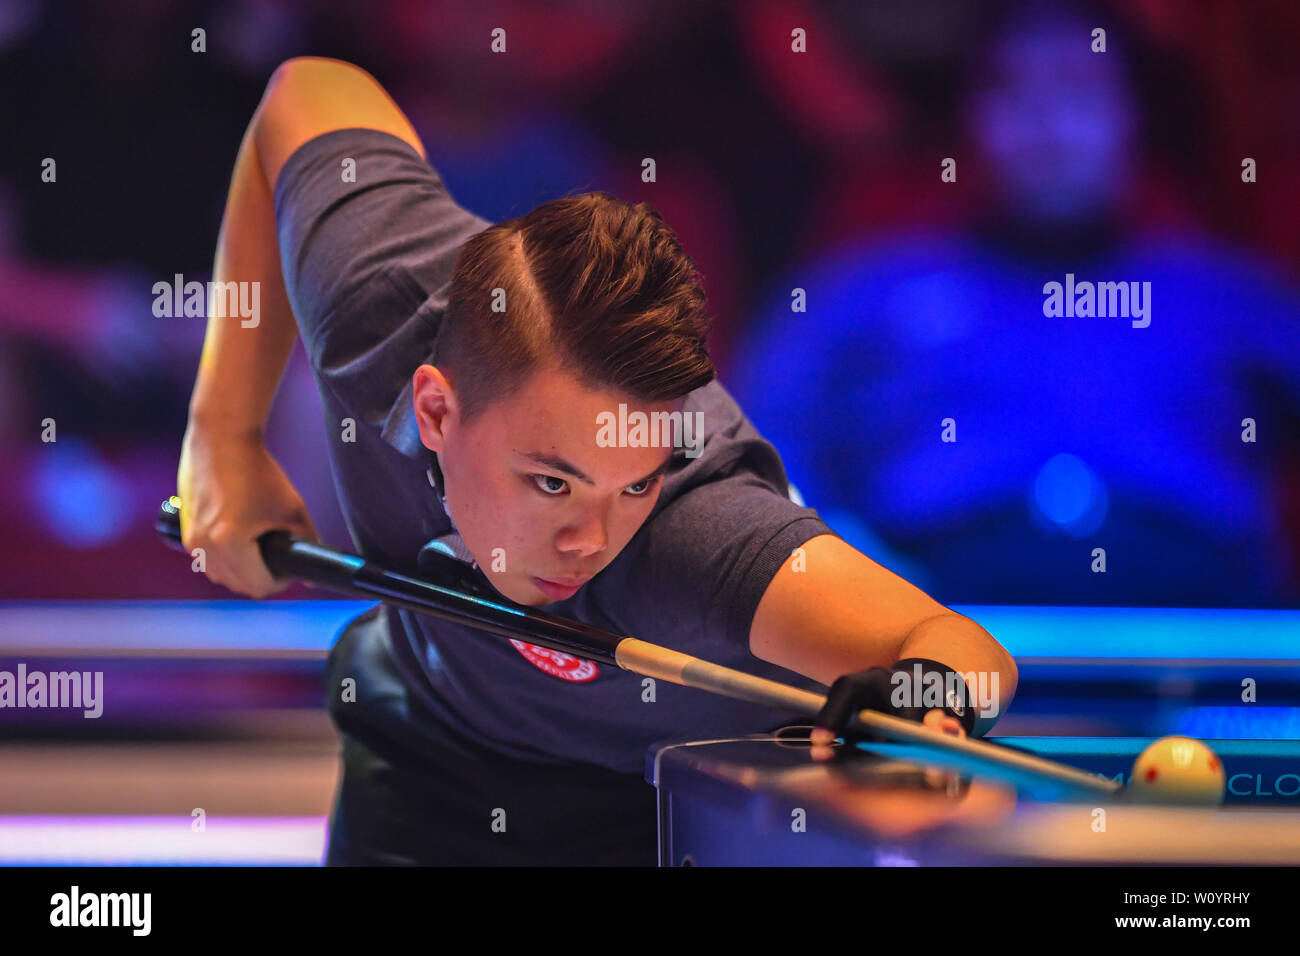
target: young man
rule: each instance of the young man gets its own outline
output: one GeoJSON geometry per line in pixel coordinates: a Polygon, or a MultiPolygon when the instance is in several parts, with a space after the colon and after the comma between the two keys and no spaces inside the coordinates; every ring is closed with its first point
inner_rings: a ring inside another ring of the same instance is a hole
{"type": "MultiPolygon", "coordinates": [[[[277,69],[239,150],[216,256],[213,281],[261,283],[259,322],[211,318],[179,467],[186,546],[206,548],[208,577],[246,595],[264,596],[277,589],[252,542],[268,528],[314,535],[302,501],[262,442],[262,426],[297,331],[319,380],[337,485],[356,547],[366,556],[418,575],[421,546],[433,541],[507,598],[802,686],[837,681],[817,739],[820,758],[855,706],[878,706],[948,733],[983,732],[1015,692],[1016,666],[992,636],[844,544],[814,514],[791,501],[780,460],[716,381],[705,349],[706,317],[698,276],[670,229],[651,210],[596,193],[552,202],[495,227],[456,205],[406,118],[370,75],[346,63],[305,57],[277,69]],[[994,676],[999,698],[976,721],[973,702],[921,707],[889,700],[891,666],[994,676]],[[602,420],[673,412],[704,430],[682,446],[611,440],[602,420]]],[[[384,606],[346,627],[329,658],[328,692],[343,744],[344,770],[332,818],[327,863],[654,863],[654,793],[641,776],[648,744],[672,736],[749,733],[776,726],[791,716],[643,678],[384,606]]]]}

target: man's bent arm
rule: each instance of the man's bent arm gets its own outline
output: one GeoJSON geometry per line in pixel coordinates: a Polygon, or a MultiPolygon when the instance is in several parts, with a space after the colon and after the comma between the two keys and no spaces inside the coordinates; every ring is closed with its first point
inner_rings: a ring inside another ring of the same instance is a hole
{"type": "Polygon", "coordinates": [[[286,585],[273,579],[260,556],[255,540],[268,529],[279,529],[310,539],[316,535],[303,500],[263,441],[270,406],[297,334],[279,254],[274,205],[275,183],[289,157],[307,141],[335,129],[372,128],[400,137],[424,154],[408,122],[375,80],[359,68],[337,61],[310,58],[290,60],[275,71],[240,146],[218,241],[210,317],[177,474],[177,489],[187,502],[182,512],[182,535],[187,549],[203,558],[208,579],[250,596],[263,597],[286,585]],[[237,300],[239,316],[228,305],[237,300]]]}
{"type": "Polygon", "coordinates": [[[238,152],[219,236],[213,271],[214,289],[221,290],[227,282],[257,283],[257,314],[248,320],[237,315],[224,315],[210,303],[205,341],[190,406],[191,423],[206,430],[248,437],[262,435],[272,400],[295,341],[297,332],[284,284],[277,243],[271,188],[263,170],[254,137],[260,110],[250,124],[238,152]]]}
{"type": "Polygon", "coordinates": [[[286,61],[273,73],[254,121],[258,151],[268,184],[272,191],[283,165],[298,147],[317,136],[339,129],[366,128],[388,133],[406,142],[424,158],[425,149],[409,120],[374,77],[357,66],[342,61],[316,57],[301,57],[286,61]]]}
{"type": "Polygon", "coordinates": [[[278,249],[273,201],[275,183],[284,164],[296,149],[316,136],[337,129],[360,127],[387,131],[411,144],[423,156],[425,151],[408,120],[372,76],[351,64],[320,58],[299,58],[287,61],[275,71],[245,135],[237,157],[218,242],[213,282],[258,282],[260,314],[252,321],[223,317],[212,308],[190,411],[192,421],[207,429],[256,436],[264,428],[271,403],[296,337],[296,329],[285,290],[278,249]]]}
{"type": "MultiPolygon", "coordinates": [[[[977,623],[944,607],[914,586],[873,561],[832,534],[811,539],[783,565],[765,591],[751,625],[749,649],[757,657],[829,685],[839,676],[873,667],[889,668],[898,660],[917,657],[934,660],[963,675],[973,673],[997,676],[997,714],[977,716],[975,734],[984,734],[1011,701],[1019,677],[1015,662],[1003,647],[977,623]]],[[[979,691],[971,687],[979,715],[979,691]]]]}

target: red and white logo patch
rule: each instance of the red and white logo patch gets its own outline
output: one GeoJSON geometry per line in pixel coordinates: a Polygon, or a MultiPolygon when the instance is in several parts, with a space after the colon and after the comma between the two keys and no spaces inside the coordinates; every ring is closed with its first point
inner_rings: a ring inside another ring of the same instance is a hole
{"type": "Polygon", "coordinates": [[[554,677],[571,682],[588,682],[598,677],[598,667],[594,662],[540,646],[513,639],[509,641],[523,657],[540,670],[554,677]]]}

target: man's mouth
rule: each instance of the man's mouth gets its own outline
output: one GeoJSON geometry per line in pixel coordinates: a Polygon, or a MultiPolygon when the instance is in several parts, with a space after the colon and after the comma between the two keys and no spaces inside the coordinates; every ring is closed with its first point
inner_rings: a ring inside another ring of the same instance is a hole
{"type": "Polygon", "coordinates": [[[571,577],[555,579],[549,579],[537,577],[532,577],[532,582],[550,601],[559,601],[572,597],[590,578],[583,577],[579,578],[571,577]]]}

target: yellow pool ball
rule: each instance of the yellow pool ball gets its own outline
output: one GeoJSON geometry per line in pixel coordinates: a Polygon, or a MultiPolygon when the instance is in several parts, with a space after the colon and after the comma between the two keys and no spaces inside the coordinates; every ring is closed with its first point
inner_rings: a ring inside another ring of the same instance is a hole
{"type": "Polygon", "coordinates": [[[1138,802],[1189,805],[1216,806],[1222,803],[1225,789],[1225,774],[1222,762],[1212,750],[1199,740],[1180,736],[1170,736],[1156,739],[1140,753],[1133,766],[1128,789],[1131,798],[1138,802]]]}

